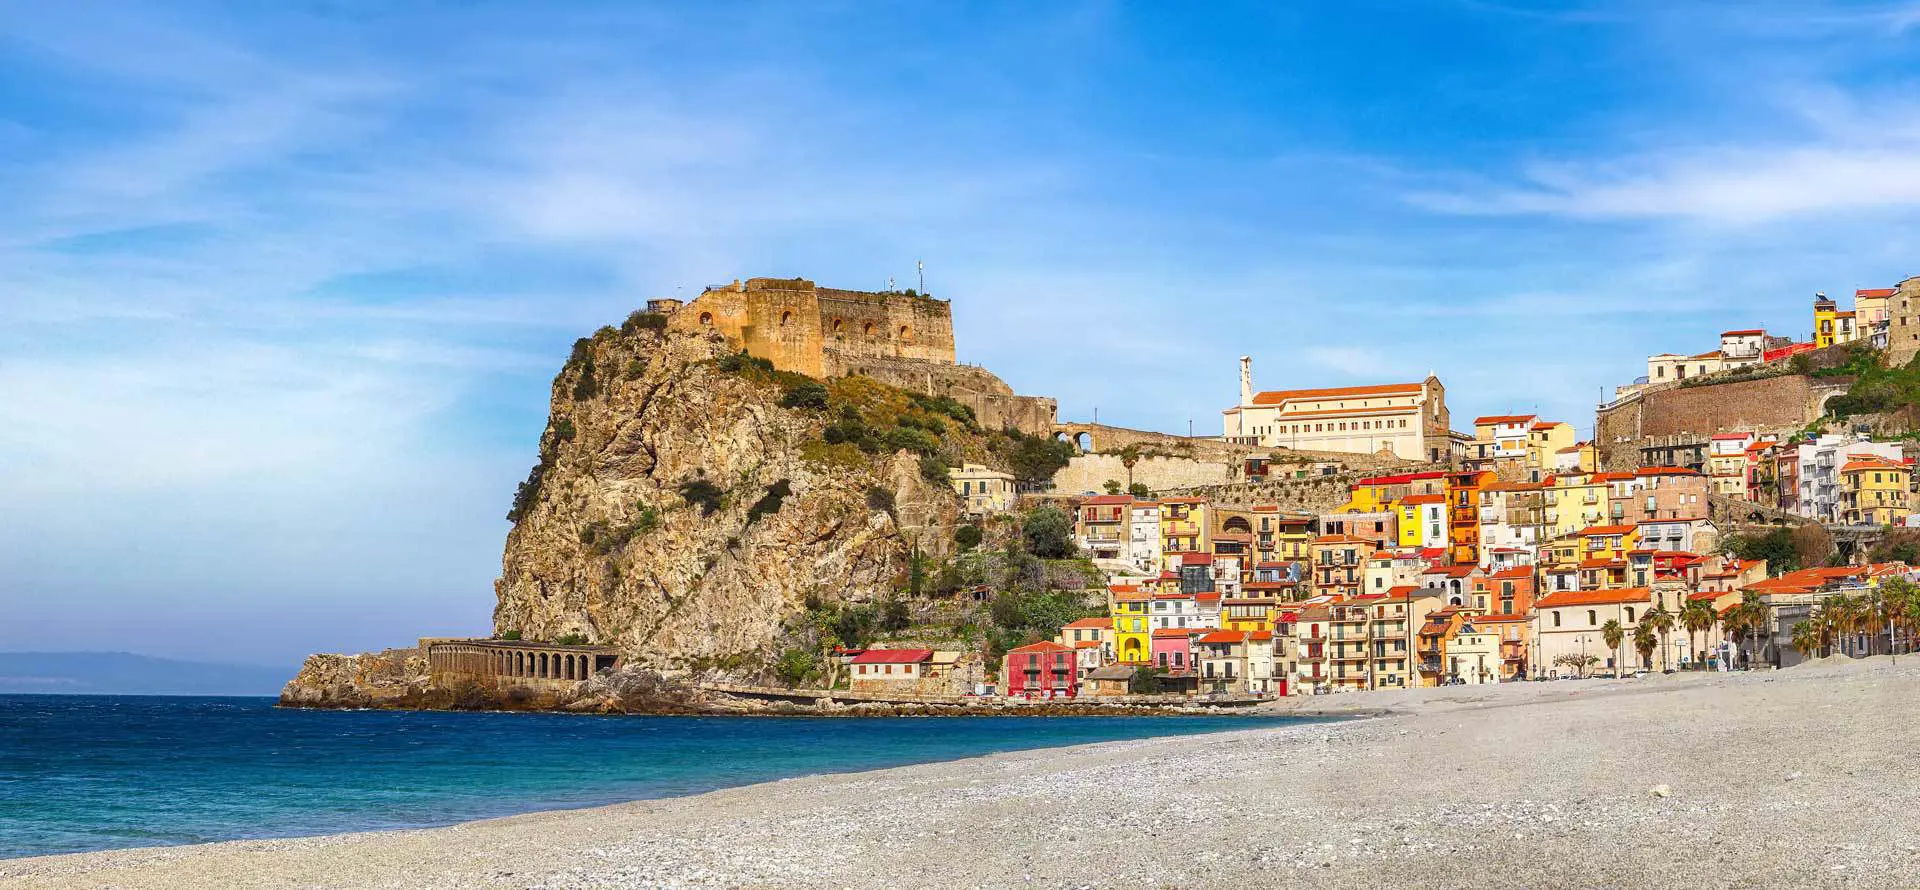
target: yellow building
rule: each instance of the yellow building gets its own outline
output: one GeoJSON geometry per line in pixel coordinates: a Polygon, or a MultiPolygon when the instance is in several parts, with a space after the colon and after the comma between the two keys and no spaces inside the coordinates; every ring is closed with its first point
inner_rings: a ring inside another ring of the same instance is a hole
{"type": "Polygon", "coordinates": [[[1898,525],[1910,514],[1911,467],[1877,455],[1851,454],[1841,470],[1841,522],[1851,525],[1898,525]]]}
{"type": "Polygon", "coordinates": [[[1116,659],[1121,663],[1144,664],[1149,661],[1151,644],[1149,614],[1153,594],[1135,585],[1114,585],[1109,587],[1109,608],[1113,623],[1113,639],[1116,659]]]}
{"type": "Polygon", "coordinates": [[[1568,472],[1555,475],[1548,492],[1548,537],[1555,538],[1573,535],[1604,520],[1609,506],[1608,474],[1568,472]]]}
{"type": "Polygon", "coordinates": [[[1541,421],[1534,424],[1529,431],[1527,450],[1527,467],[1552,472],[1557,470],[1560,452],[1564,449],[1575,445],[1576,431],[1572,425],[1555,421],[1541,421]]]}
{"type": "Polygon", "coordinates": [[[1163,570],[1178,571],[1181,555],[1187,553],[1211,552],[1209,529],[1208,503],[1204,498],[1186,497],[1161,498],[1161,526],[1163,570]]]}
{"type": "Polygon", "coordinates": [[[1628,551],[1632,549],[1637,541],[1638,529],[1635,525],[1591,526],[1580,531],[1582,560],[1607,559],[1624,559],[1628,551]]]}
{"type": "Polygon", "coordinates": [[[1567,473],[1590,474],[1597,471],[1599,466],[1598,451],[1591,441],[1581,441],[1555,451],[1552,467],[1556,473],[1567,473]]]}
{"type": "Polygon", "coordinates": [[[1818,293],[1814,303],[1814,342],[1816,347],[1825,347],[1837,344],[1851,342],[1859,338],[1859,328],[1856,323],[1857,311],[1837,311],[1837,304],[1823,293],[1818,293]]]}
{"type": "Polygon", "coordinates": [[[1261,562],[1304,560],[1308,558],[1309,545],[1314,536],[1312,529],[1313,517],[1309,515],[1282,513],[1277,506],[1257,506],[1252,509],[1255,531],[1255,550],[1261,562]]]}
{"type": "Polygon", "coordinates": [[[965,512],[970,516],[984,516],[1012,511],[1017,499],[1014,476],[978,464],[966,463],[961,467],[948,469],[949,480],[955,492],[965,500],[965,512]]]}

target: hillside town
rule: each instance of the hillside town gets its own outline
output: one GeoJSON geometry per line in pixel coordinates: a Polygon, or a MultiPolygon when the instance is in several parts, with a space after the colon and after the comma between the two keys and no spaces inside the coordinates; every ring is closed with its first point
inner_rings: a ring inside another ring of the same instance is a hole
{"type": "MultiPolygon", "coordinates": [[[[1603,443],[1577,438],[1574,424],[1527,414],[1477,416],[1470,435],[1453,431],[1441,381],[1256,392],[1249,358],[1241,358],[1239,404],[1224,410],[1223,442],[1276,450],[1245,456],[1244,488],[1293,450],[1322,459],[1300,474],[1333,475],[1343,453],[1419,464],[1351,479],[1342,502],[1316,511],[1246,500],[1227,485],[1207,494],[1162,493],[1114,479],[1104,492],[1023,491],[1013,476],[970,464],[949,472],[971,515],[985,517],[1048,503],[1071,512],[1075,547],[1108,574],[1103,615],[1066,623],[1055,638],[1013,648],[995,665],[998,683],[977,690],[1014,698],[1163,695],[1268,697],[1442,685],[1498,683],[1787,664],[1831,651],[1888,651],[1911,620],[1911,544],[1894,559],[1873,560],[1917,516],[1912,441],[1833,421],[1697,431],[1693,442],[1603,443]],[[1754,542],[1797,538],[1818,552],[1769,560],[1754,542]],[[1858,600],[1888,604],[1848,618],[1858,600]]],[[[1851,312],[1817,296],[1811,336],[1801,343],[1756,329],[1725,331],[1715,353],[1651,355],[1646,376],[1619,391],[1615,400],[1649,398],[1666,386],[1807,372],[1808,356],[1874,357],[1920,337],[1908,330],[1920,278],[1895,288],[1860,291],[1851,312]]],[[[926,690],[927,677],[955,678],[956,653],[879,648],[845,653],[853,690],[926,690]]]]}

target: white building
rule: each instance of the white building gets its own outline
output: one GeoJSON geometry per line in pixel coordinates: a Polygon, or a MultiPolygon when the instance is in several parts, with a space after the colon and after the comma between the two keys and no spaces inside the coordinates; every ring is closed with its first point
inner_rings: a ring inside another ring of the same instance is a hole
{"type": "Polygon", "coordinates": [[[1904,459],[1901,446],[1894,443],[1872,443],[1862,436],[1828,434],[1799,446],[1796,455],[1799,477],[1799,494],[1795,507],[1797,513],[1824,523],[1838,523],[1842,510],[1842,496],[1839,472],[1852,456],[1871,455],[1898,462],[1904,459]]]}
{"type": "Polygon", "coordinates": [[[1134,501],[1130,510],[1124,558],[1144,573],[1156,573],[1160,570],[1162,556],[1161,511],[1158,503],[1150,501],[1134,501]]]}
{"type": "Polygon", "coordinates": [[[1249,357],[1241,357],[1240,404],[1223,411],[1223,435],[1229,441],[1292,449],[1374,454],[1385,451],[1403,459],[1434,462],[1447,460],[1458,447],[1444,399],[1444,386],[1432,375],[1422,382],[1315,389],[1254,392],[1249,357]]]}

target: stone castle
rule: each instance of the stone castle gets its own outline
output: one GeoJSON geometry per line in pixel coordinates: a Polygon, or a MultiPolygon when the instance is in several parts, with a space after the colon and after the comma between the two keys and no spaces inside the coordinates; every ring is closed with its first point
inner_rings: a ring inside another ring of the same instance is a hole
{"type": "Polygon", "coordinates": [[[709,288],[691,302],[659,298],[648,302],[648,310],[668,315],[670,328],[687,332],[715,331],[752,356],[767,359],[780,369],[819,378],[860,374],[908,390],[951,397],[971,407],[982,426],[991,429],[1010,427],[1041,436],[1053,433],[1056,403],[1050,398],[1017,395],[1005,382],[986,370],[957,363],[949,302],[907,292],[865,292],[819,287],[807,279],[753,278],[709,288]]]}

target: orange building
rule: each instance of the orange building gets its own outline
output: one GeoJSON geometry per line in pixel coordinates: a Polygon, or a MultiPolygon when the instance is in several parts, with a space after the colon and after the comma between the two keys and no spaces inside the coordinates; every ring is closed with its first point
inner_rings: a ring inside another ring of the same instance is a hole
{"type": "Polygon", "coordinates": [[[1479,502],[1481,489],[1498,479],[1492,471],[1465,471],[1448,474],[1446,495],[1449,536],[1448,551],[1449,562],[1461,564],[1477,563],[1479,554],[1479,502]]]}

